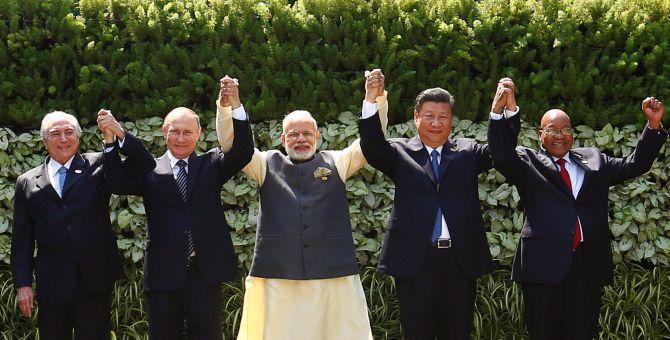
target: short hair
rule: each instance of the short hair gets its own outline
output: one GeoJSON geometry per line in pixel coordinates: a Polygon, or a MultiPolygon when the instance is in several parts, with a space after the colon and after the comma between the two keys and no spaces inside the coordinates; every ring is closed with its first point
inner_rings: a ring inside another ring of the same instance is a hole
{"type": "Polygon", "coordinates": [[[72,115],[62,111],[53,111],[53,112],[46,113],[41,122],[40,135],[43,141],[46,141],[48,136],[48,130],[51,126],[54,121],[59,120],[64,120],[73,125],[74,126],[77,137],[81,137],[82,133],[82,130],[76,118],[72,115]]]}
{"type": "MultiPolygon", "coordinates": [[[[165,117],[162,126],[166,126],[168,119],[171,115],[176,114],[180,112],[187,112],[191,114],[195,117],[198,127],[201,127],[199,115],[196,112],[189,108],[185,107],[177,107],[170,111],[165,117]]],[[[171,118],[169,121],[171,122],[171,118]]]]}
{"type": "Polygon", "coordinates": [[[314,125],[315,130],[319,129],[318,128],[316,120],[313,117],[310,112],[303,110],[296,110],[291,112],[285,116],[282,122],[282,132],[286,132],[286,128],[289,122],[300,119],[306,119],[312,121],[314,125]]]}
{"type": "Polygon", "coordinates": [[[415,100],[414,110],[419,111],[424,103],[429,102],[448,103],[453,110],[455,102],[454,98],[448,91],[438,87],[435,88],[427,89],[418,94],[415,100]]]}

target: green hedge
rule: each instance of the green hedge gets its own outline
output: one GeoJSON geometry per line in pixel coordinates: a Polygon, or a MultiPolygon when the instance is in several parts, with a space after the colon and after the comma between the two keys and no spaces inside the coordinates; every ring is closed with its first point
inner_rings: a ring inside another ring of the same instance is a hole
{"type": "MultiPolygon", "coordinates": [[[[610,189],[610,217],[615,261],[640,262],[668,265],[670,257],[670,195],[667,190],[670,173],[670,150],[664,147],[649,173],[610,189]]],[[[376,265],[384,230],[391,210],[394,186],[387,178],[368,165],[346,182],[354,236],[360,263],[364,265],[376,265]]],[[[485,223],[492,228],[487,234],[492,255],[504,265],[510,264],[514,255],[522,222],[518,193],[496,170],[480,175],[479,192],[485,223]]],[[[9,129],[0,128],[0,261],[8,262],[12,219],[12,203],[15,181],[19,174],[43,162],[44,149],[37,130],[17,135],[9,129]]],[[[258,185],[241,174],[225,184],[221,195],[228,208],[226,215],[240,261],[248,268],[253,250],[258,209],[258,185]]],[[[145,225],[146,219],[141,197],[113,196],[111,202],[111,220],[119,238],[118,243],[126,258],[134,262],[142,261],[146,237],[145,225]]],[[[628,155],[635,146],[640,129],[631,125],[615,129],[609,124],[599,131],[585,126],[576,126],[575,146],[596,146],[614,156],[628,155]]],[[[349,111],[340,114],[338,123],[328,123],[320,127],[322,138],[320,149],[338,149],[346,147],[357,135],[357,118],[349,111]]],[[[163,119],[154,117],[124,124],[127,129],[142,138],[149,149],[157,156],[165,152],[165,144],[160,127],[163,119]]],[[[281,124],[278,120],[254,125],[255,144],[262,150],[279,148],[281,124]]],[[[485,143],[487,123],[476,123],[463,119],[454,121],[453,137],[472,137],[485,143]]],[[[101,150],[101,137],[96,128],[86,128],[81,139],[81,150],[101,150]]],[[[203,151],[218,145],[213,120],[205,121],[205,131],[197,149],[203,151]]],[[[537,132],[524,122],[518,143],[528,146],[537,146],[537,132]]],[[[389,136],[412,136],[417,133],[412,122],[389,126],[389,136]]],[[[639,109],[636,115],[643,116],[639,109]]]]}
{"type": "Polygon", "coordinates": [[[472,120],[485,119],[496,81],[504,75],[514,78],[521,94],[520,104],[533,122],[549,107],[561,107],[572,115],[573,123],[601,127],[608,122],[618,126],[644,120],[637,112],[641,98],[651,95],[670,101],[670,3],[664,0],[614,0],[610,1],[536,0],[298,0],[152,0],[7,0],[0,2],[0,124],[20,129],[36,126],[44,112],[60,108],[91,119],[102,105],[129,120],[162,115],[175,106],[189,106],[213,118],[212,94],[217,92],[217,80],[226,73],[241,79],[241,92],[256,122],[277,118],[298,107],[315,113],[319,121],[336,121],[339,111],[356,110],[363,95],[362,70],[380,66],[386,73],[390,92],[390,117],[393,124],[408,120],[414,96],[425,87],[442,86],[456,95],[458,116],[472,120]]]}
{"type": "MultiPolygon", "coordinates": [[[[615,280],[613,286],[605,288],[600,319],[600,339],[663,339],[670,335],[670,289],[670,267],[647,268],[636,265],[620,264],[615,267],[615,280]]],[[[510,274],[509,270],[500,270],[478,279],[478,288],[474,318],[473,339],[519,339],[528,338],[523,321],[521,290],[509,280],[510,274]]],[[[142,272],[138,269],[128,269],[127,274],[128,278],[118,283],[114,291],[112,311],[112,329],[117,339],[135,340],[148,338],[147,333],[148,328],[144,295],[142,291],[142,272]]],[[[380,340],[396,340],[401,338],[398,307],[393,279],[376,273],[373,268],[366,267],[361,269],[361,278],[369,309],[369,314],[374,338],[380,340]]],[[[30,319],[19,316],[9,272],[0,266],[0,326],[0,340],[34,339],[37,332],[36,316],[30,319]]],[[[235,339],[241,317],[243,297],[242,279],[233,283],[223,285],[223,320],[222,331],[225,339],[235,339]]]]}

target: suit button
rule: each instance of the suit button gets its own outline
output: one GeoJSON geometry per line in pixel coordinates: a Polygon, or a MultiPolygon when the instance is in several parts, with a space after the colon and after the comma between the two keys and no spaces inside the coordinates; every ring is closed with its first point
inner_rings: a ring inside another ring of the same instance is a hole
{"type": "Polygon", "coordinates": [[[71,226],[67,226],[66,228],[69,232],[70,231],[72,230],[71,226]]]}
{"type": "Polygon", "coordinates": [[[305,173],[304,171],[300,171],[300,176],[303,177],[304,177],[305,173]]]}
{"type": "Polygon", "coordinates": [[[309,228],[309,225],[303,225],[303,229],[305,229],[305,230],[309,228]]]}
{"type": "Polygon", "coordinates": [[[304,244],[304,248],[309,248],[309,244],[304,244]]]}
{"type": "Polygon", "coordinates": [[[62,208],[63,210],[67,210],[67,205],[63,205],[62,208]]]}
{"type": "Polygon", "coordinates": [[[571,235],[574,235],[575,234],[575,230],[574,229],[571,231],[571,235]]]}
{"type": "Polygon", "coordinates": [[[303,210],[307,210],[308,208],[308,206],[303,206],[302,208],[303,210]]]}

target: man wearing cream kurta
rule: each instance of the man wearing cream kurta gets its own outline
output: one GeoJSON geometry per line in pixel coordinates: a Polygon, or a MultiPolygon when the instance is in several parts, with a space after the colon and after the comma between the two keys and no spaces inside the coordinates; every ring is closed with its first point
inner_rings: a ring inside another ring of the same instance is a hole
{"type": "MultiPolygon", "coordinates": [[[[346,149],[335,151],[315,151],[320,134],[315,120],[308,111],[293,111],[284,118],[281,139],[288,156],[277,150],[261,152],[256,148],[251,162],[242,170],[248,177],[258,182],[260,187],[260,208],[253,262],[247,279],[242,318],[237,340],[283,339],[290,340],[367,340],[372,338],[365,297],[358,272],[345,187],[345,181],[367,163],[357,139],[346,149]]],[[[378,111],[383,118],[386,127],[387,103],[383,84],[366,80],[366,98],[363,104],[363,111],[378,111]]],[[[232,111],[226,103],[218,102],[217,121],[217,134],[224,152],[232,139],[232,111]]],[[[373,74],[381,74],[381,70],[374,70],[373,74]]]]}

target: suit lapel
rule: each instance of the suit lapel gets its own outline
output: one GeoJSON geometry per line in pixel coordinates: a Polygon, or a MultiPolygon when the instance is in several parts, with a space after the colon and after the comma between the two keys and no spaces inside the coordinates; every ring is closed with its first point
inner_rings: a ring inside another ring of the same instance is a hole
{"type": "Polygon", "coordinates": [[[61,196],[64,198],[72,186],[84,176],[89,167],[88,161],[84,160],[81,154],[77,153],[74,157],[69,169],[68,168],[66,179],[64,185],[63,191],[61,196]]]}
{"type": "Polygon", "coordinates": [[[38,172],[35,177],[35,185],[39,188],[43,190],[46,194],[56,200],[61,200],[57,193],[51,184],[47,170],[50,159],[51,158],[47,157],[43,165],[38,172]]]}
{"type": "Polygon", "coordinates": [[[594,174],[596,174],[595,170],[591,168],[591,166],[586,158],[582,155],[576,152],[571,151],[570,156],[571,160],[579,167],[584,170],[584,176],[581,187],[577,196],[579,197],[584,190],[585,187],[591,182],[590,180],[594,174]]]}
{"type": "Polygon", "coordinates": [[[440,183],[444,179],[444,175],[448,166],[456,157],[458,151],[455,145],[448,141],[443,145],[441,156],[440,164],[439,168],[440,177],[440,183]]]}
{"type": "Polygon", "coordinates": [[[176,183],[174,176],[173,170],[170,164],[169,158],[166,152],[161,158],[157,159],[156,164],[155,172],[158,176],[159,181],[163,182],[174,197],[181,201],[181,194],[178,189],[176,183]]]}
{"type": "Polygon", "coordinates": [[[186,200],[187,202],[190,198],[192,193],[195,186],[199,171],[202,163],[202,159],[194,152],[188,157],[188,182],[186,200]]]}
{"type": "Polygon", "coordinates": [[[426,174],[435,185],[437,181],[433,172],[432,165],[430,158],[427,151],[417,135],[408,142],[408,148],[411,152],[412,157],[423,169],[426,174]]]}

